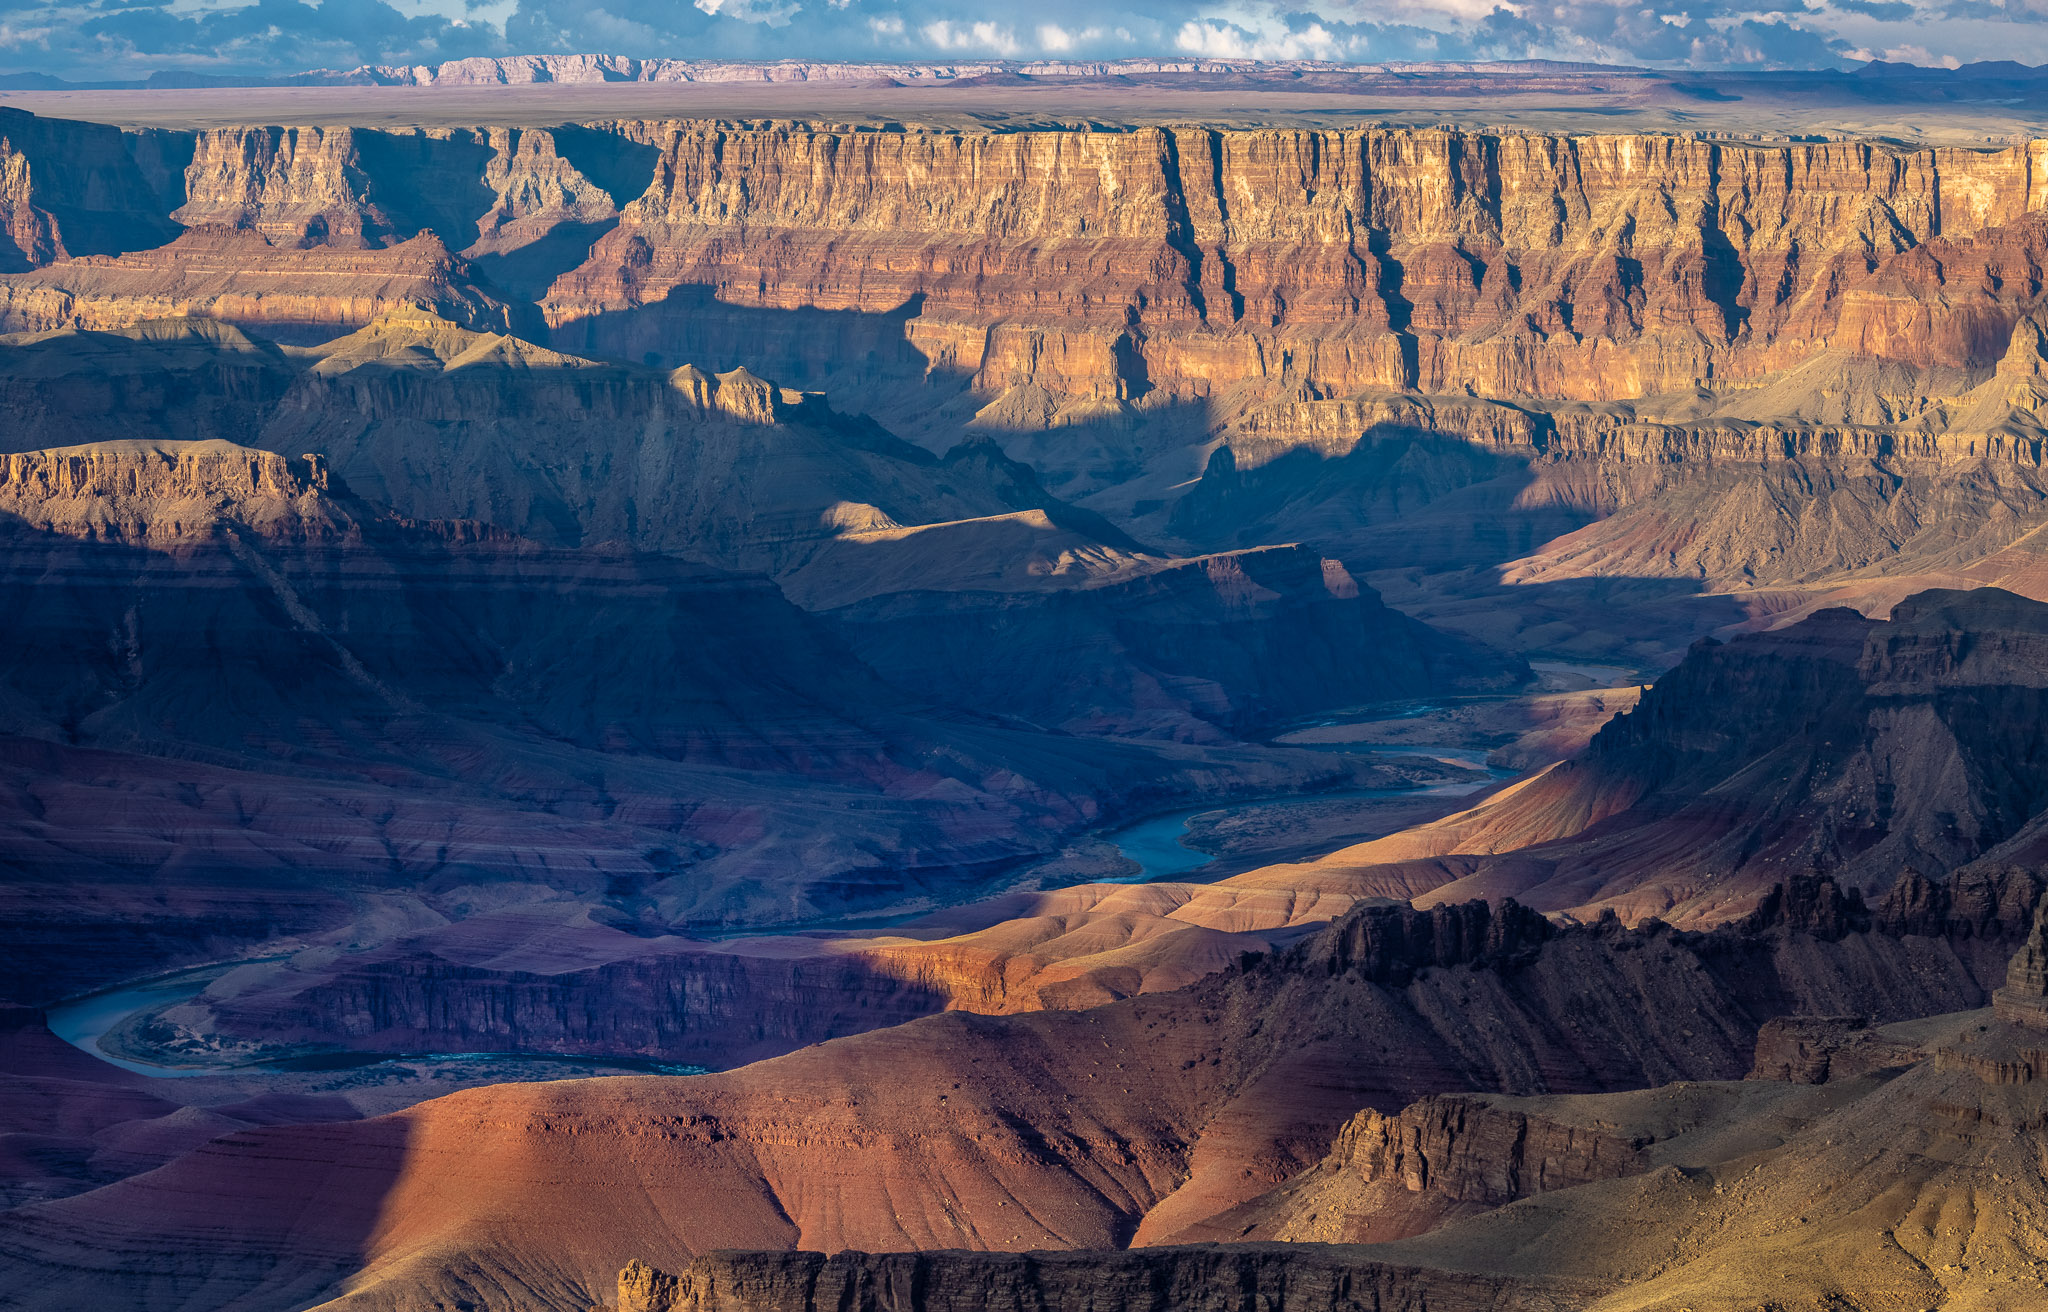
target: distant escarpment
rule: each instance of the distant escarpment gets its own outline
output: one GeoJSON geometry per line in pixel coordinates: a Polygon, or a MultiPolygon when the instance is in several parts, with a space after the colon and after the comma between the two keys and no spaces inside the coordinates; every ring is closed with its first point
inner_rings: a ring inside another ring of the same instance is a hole
{"type": "Polygon", "coordinates": [[[2040,736],[2048,676],[2048,606],[1996,589],[1924,592],[1899,603],[1888,621],[1831,609],[1779,630],[1702,644],[1596,736],[1584,753],[1441,822],[1338,852],[1314,864],[1331,887],[1397,870],[1430,889],[1423,900],[1510,895],[1547,911],[1712,923],[1742,913],[1791,876],[1817,870],[1872,895],[1890,889],[1906,870],[1938,880],[1961,869],[2029,869],[2037,865],[2048,801],[2040,736]]]}

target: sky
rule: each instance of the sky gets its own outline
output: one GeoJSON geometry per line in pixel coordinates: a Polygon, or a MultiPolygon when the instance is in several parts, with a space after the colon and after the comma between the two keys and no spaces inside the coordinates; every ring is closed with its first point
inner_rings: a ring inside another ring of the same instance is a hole
{"type": "Polygon", "coordinates": [[[1937,65],[1996,58],[2048,64],[2048,0],[1795,0],[1791,7],[1759,9],[1739,0],[1311,0],[1211,4],[1134,0],[717,0],[0,0],[0,71],[46,73],[73,79],[115,79],[168,69],[243,74],[433,62],[476,55],[578,53],[681,58],[799,58],[912,61],[1173,55],[1356,61],[1544,58],[1694,68],[1800,68],[1876,59],[1937,65]]]}

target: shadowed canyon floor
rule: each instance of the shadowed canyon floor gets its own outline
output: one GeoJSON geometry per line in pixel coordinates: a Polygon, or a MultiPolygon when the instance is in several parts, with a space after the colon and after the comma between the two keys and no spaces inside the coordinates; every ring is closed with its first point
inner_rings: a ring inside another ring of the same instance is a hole
{"type": "Polygon", "coordinates": [[[2019,1311],[2041,1290],[2048,938],[2037,924],[2047,817],[2048,163],[2035,72],[2011,66],[1794,79],[1558,66],[780,67],[591,59],[364,70],[274,88],[6,90],[0,116],[0,1167],[0,1308],[161,1310],[996,1312],[1159,1309],[2019,1311]]]}

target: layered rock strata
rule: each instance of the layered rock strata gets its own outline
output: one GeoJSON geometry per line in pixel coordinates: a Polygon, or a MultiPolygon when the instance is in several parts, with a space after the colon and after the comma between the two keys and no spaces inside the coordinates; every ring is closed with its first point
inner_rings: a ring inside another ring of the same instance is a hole
{"type": "Polygon", "coordinates": [[[2048,901],[2037,910],[2033,927],[2027,939],[2010,964],[2005,986],[1995,991],[1993,997],[1994,1012],[1997,1020],[2048,1031],[2048,901]]]}
{"type": "Polygon", "coordinates": [[[2029,258],[2028,216],[2040,209],[2029,152],[1897,154],[1846,143],[1763,150],[1657,137],[1564,138],[1435,131],[1274,132],[1144,129],[1108,134],[1020,133],[993,137],[757,131],[677,125],[660,134],[656,176],[586,266],[550,292],[547,315],[629,354],[633,317],[614,312],[658,303],[679,287],[703,287],[733,306],[889,315],[916,306],[909,336],[935,368],[973,376],[983,393],[1036,384],[1058,395],[1134,401],[1154,390],[1192,398],[1252,377],[1330,396],[1373,387],[1606,401],[1761,377],[1830,345],[1918,364],[1968,364],[2004,348],[1995,295],[1928,306],[1916,294],[1944,285],[1949,264],[2029,258]],[[1887,260],[1931,241],[1959,247],[1879,272],[1887,260]],[[849,263],[894,273],[850,284],[834,275],[849,263]],[[1973,237],[2014,224],[2006,245],[1971,244],[1973,237]]]}
{"type": "Polygon", "coordinates": [[[1980,862],[1984,869],[2031,866],[2044,831],[2034,735],[2048,678],[2048,606],[1996,589],[1924,592],[1901,602],[1886,621],[1835,608],[1774,631],[1699,646],[1594,737],[1583,755],[1502,790],[1475,807],[1424,827],[1341,850],[1291,873],[1318,888],[1407,888],[1424,903],[1481,892],[1525,898],[1545,911],[1710,923],[1744,912],[1793,875],[1821,869],[1868,893],[1918,884],[1980,862]]]}
{"type": "MultiPolygon", "coordinates": [[[[18,135],[26,268],[0,283],[0,326],[110,328],[165,314],[204,313],[300,341],[335,335],[410,303],[479,328],[515,330],[585,355],[722,372],[740,365],[835,396],[939,450],[970,429],[993,434],[1070,496],[1084,495],[1186,553],[1296,540],[1365,571],[1509,566],[1480,617],[1440,606],[1443,581],[1406,600],[1489,641],[1549,642],[1541,597],[1560,597],[1564,622],[1599,627],[1569,588],[1617,575],[1734,590],[1843,588],[1861,606],[1889,604],[1885,575],[2048,591],[2027,535],[2048,513],[2039,469],[2041,226],[2038,149],[1902,151],[1844,141],[1759,146],[1663,136],[1574,136],[1427,130],[928,132],[629,120],[555,129],[240,128],[130,136],[119,160],[104,158],[106,130],[28,119],[18,135]],[[174,244],[77,260],[37,236],[88,191],[191,226],[174,244]],[[92,186],[50,164],[48,139],[90,164],[92,186]]],[[[1711,622],[1696,608],[1586,638],[1655,667],[1711,622]]],[[[1774,615],[1800,602],[1766,594],[1715,620],[1774,615]]]]}
{"type": "MultiPolygon", "coordinates": [[[[545,294],[543,312],[570,346],[638,359],[647,349],[705,359],[699,340],[720,339],[786,378],[828,366],[812,332],[837,320],[930,371],[970,378],[983,397],[1034,387],[1066,401],[1201,400],[1253,381],[1312,400],[1376,388],[1600,402],[1759,380],[1828,349],[1921,367],[1991,366],[2027,305],[2028,270],[2038,265],[2039,149],[1902,151],[1846,141],[1761,147],[1661,136],[1583,137],[1412,129],[1237,131],[1187,128],[966,134],[631,122],[565,131],[247,127],[193,135],[179,171],[177,222],[254,228],[276,240],[374,246],[431,230],[452,249],[504,248],[506,225],[590,230],[596,245],[545,294]]],[[[70,172],[23,179],[18,207],[31,229],[85,190],[70,172]]],[[[142,155],[164,174],[177,155],[152,137],[111,159],[140,180],[142,155]]],[[[61,259],[67,249],[30,237],[31,264],[61,259]]],[[[46,135],[99,133],[19,116],[46,135]]]]}
{"type": "MultiPolygon", "coordinates": [[[[1389,1114],[1431,1093],[1480,1089],[1559,1095],[1714,1077],[1771,1098],[1833,1097],[1851,1086],[1743,1083],[1761,1019],[1794,1011],[1832,1012],[1859,998],[1883,1021],[1981,1004],[2019,935],[1992,918],[1961,938],[1950,914],[1887,904],[1873,928],[1827,938],[1806,909],[1839,899],[1819,888],[1793,890],[1769,920],[1701,936],[1611,924],[1563,929],[1516,907],[1362,908],[1320,939],[1176,993],[1077,1012],[937,1017],[815,1047],[719,1076],[525,1085],[473,1091],[372,1121],[231,1135],[163,1169],[77,1197],[13,1210],[0,1221],[0,1289],[31,1310],[118,1298],[142,1309],[184,1305],[200,1288],[222,1301],[309,1300],[340,1282],[403,1307],[462,1296],[489,1306],[585,1309],[634,1257],[671,1272],[713,1249],[1101,1249],[1240,1235],[1233,1213],[1319,1163],[1344,1123],[1366,1106],[1389,1114]]],[[[2032,903],[2038,886],[1977,892],[2032,903]]],[[[1555,1107],[1540,1118],[1578,1124],[1555,1107]]]]}
{"type": "Polygon", "coordinates": [[[1775,1018],[1760,1029],[1754,1067],[1747,1078],[1807,1084],[1821,1084],[1912,1064],[1925,1055],[1918,1046],[1883,1036],[1872,1029],[1864,1017],[1791,1017],[1775,1018]]]}

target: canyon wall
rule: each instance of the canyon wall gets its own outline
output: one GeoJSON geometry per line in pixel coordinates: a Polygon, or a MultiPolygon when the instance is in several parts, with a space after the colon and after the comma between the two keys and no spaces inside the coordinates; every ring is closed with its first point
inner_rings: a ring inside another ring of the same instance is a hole
{"type": "Polygon", "coordinates": [[[288,246],[380,247],[426,232],[493,265],[572,350],[727,367],[742,361],[790,380],[856,364],[970,380],[980,398],[1039,388],[1065,403],[1208,402],[1244,383],[1312,399],[1375,388],[1599,402],[1758,381],[1827,350],[1920,367],[1990,367],[2041,284],[2044,146],[1908,151],[1850,141],[1757,146],[1670,136],[1507,134],[1438,129],[930,132],[632,121],[559,129],[230,128],[148,139],[17,115],[9,145],[17,248],[28,267],[108,248],[50,236],[85,203],[158,225],[249,230],[288,246]],[[75,157],[60,170],[42,139],[62,139],[75,157]]]}
{"type": "MultiPolygon", "coordinates": [[[[630,120],[551,128],[240,127],[140,134],[19,116],[8,142],[20,268],[0,275],[0,329],[108,329],[175,314],[222,318],[284,341],[318,342],[416,305],[468,328],[546,341],[573,355],[714,374],[744,366],[785,386],[816,389],[937,451],[976,431],[996,437],[1070,499],[1113,489],[1100,508],[1184,551],[1301,540],[1360,569],[1498,565],[1552,545],[1514,579],[1544,584],[1609,574],[1806,585],[1832,568],[1956,565],[1929,526],[1956,513],[1982,519],[1978,482],[2029,526],[2041,515],[2042,328],[2046,143],[1979,151],[1832,141],[1761,145],[1657,135],[1578,136],[1441,129],[936,131],[630,120]],[[1783,470],[1772,498],[1744,500],[1730,482],[1760,464],[1783,470]],[[84,212],[133,234],[123,240],[50,237],[84,212]],[[1865,484],[1905,482],[1909,514],[1887,521],[1865,484]],[[1836,530],[1779,512],[1785,497],[1828,504],[1836,530]],[[1654,500],[1664,507],[1602,531],[1587,526],[1654,500]]],[[[2005,552],[2022,533],[1985,521],[1969,546],[1977,561],[2005,552]]]]}
{"type": "MultiPolygon", "coordinates": [[[[235,127],[133,134],[18,115],[8,142],[20,267],[0,276],[0,329],[107,330],[169,315],[221,318],[278,340],[311,344],[419,306],[459,327],[547,342],[566,354],[711,377],[744,367],[785,387],[818,390],[932,451],[982,433],[1037,469],[1046,486],[1184,554],[1296,540],[1365,571],[1503,566],[1515,586],[1619,576],[1703,581],[1717,588],[1812,587],[1840,575],[1977,570],[1971,579],[2040,592],[2048,583],[2020,543],[2048,510],[2037,412],[2048,400],[2043,358],[2044,142],[1989,150],[1419,129],[938,131],[635,119],[548,128],[235,127]],[[73,240],[86,212],[132,236],[73,240]]],[[[1661,665],[1703,625],[1640,644],[1639,660],[1661,665]]]]}
{"type": "Polygon", "coordinates": [[[656,305],[681,286],[706,288],[734,310],[807,310],[886,316],[914,306],[909,336],[934,369],[972,376],[984,394],[1032,383],[1060,394],[1132,401],[1152,391],[1201,398],[1251,378],[1323,394],[1375,387],[1603,401],[1760,377],[1831,345],[1917,364],[1987,364],[2004,346],[2017,287],[1994,297],[1974,269],[1995,264],[2009,286],[2037,278],[2038,148],[1898,154],[1876,146],[1834,143],[1761,148],[1661,137],[1580,138],[1402,130],[1254,132],[1148,129],[1106,134],[850,134],[677,125],[648,131],[662,151],[652,183],[582,268],[559,281],[543,305],[551,323],[591,348],[632,355],[635,315],[592,315],[656,305]],[[1930,241],[1942,254],[1891,263],[1930,241]]]}

